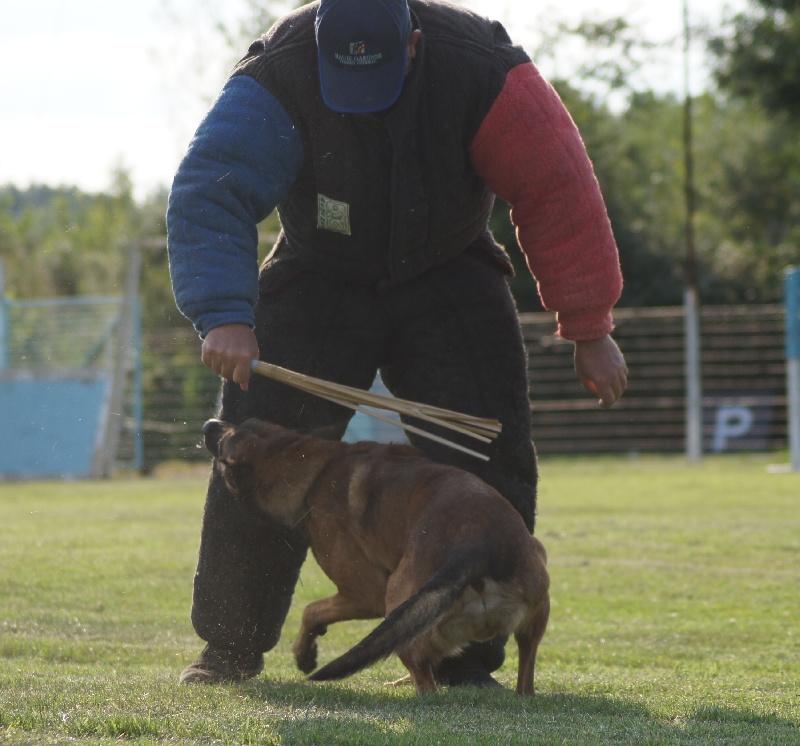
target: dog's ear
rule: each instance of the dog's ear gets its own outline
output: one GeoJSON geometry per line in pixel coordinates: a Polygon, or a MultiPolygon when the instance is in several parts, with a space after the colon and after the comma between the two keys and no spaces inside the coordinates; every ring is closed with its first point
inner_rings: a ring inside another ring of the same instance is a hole
{"type": "Polygon", "coordinates": [[[212,419],[205,423],[203,428],[204,440],[205,445],[212,455],[219,458],[219,448],[221,439],[225,433],[233,429],[233,426],[220,420],[212,419]]]}

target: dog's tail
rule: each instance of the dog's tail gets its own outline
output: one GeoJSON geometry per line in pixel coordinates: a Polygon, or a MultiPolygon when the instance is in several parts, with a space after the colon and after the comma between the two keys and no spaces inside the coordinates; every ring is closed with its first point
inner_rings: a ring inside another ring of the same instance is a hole
{"type": "Polygon", "coordinates": [[[432,579],[415,594],[396,608],[366,637],[347,652],[310,675],[309,679],[316,681],[342,679],[388,657],[393,653],[407,646],[420,635],[435,626],[442,617],[470,585],[488,572],[488,558],[484,550],[466,550],[452,554],[432,579]]]}

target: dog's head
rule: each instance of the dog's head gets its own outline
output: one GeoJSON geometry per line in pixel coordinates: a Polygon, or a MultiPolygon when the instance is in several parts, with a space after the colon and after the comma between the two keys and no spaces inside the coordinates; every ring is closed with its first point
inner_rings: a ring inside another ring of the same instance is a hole
{"type": "Polygon", "coordinates": [[[267,443],[264,432],[260,432],[256,423],[249,421],[238,427],[220,420],[213,419],[206,422],[203,428],[205,446],[216,459],[229,490],[236,496],[256,495],[257,466],[267,443]]]}
{"type": "Polygon", "coordinates": [[[297,520],[297,512],[301,510],[306,491],[315,474],[315,455],[320,449],[314,445],[319,439],[258,419],[252,418],[237,426],[216,419],[206,422],[203,429],[205,445],[216,459],[217,467],[231,493],[258,506],[263,512],[285,525],[293,525],[297,520]]]}
{"type": "Polygon", "coordinates": [[[217,467],[231,493],[257,506],[266,514],[283,525],[294,526],[308,512],[305,506],[306,495],[320,471],[337,456],[340,443],[332,443],[314,435],[295,431],[258,419],[249,419],[237,426],[216,419],[207,421],[203,429],[205,445],[216,458],[217,467]]]}

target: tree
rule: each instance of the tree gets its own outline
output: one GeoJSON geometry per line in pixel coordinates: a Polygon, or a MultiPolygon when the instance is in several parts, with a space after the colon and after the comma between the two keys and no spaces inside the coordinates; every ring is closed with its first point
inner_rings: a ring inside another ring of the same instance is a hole
{"type": "Polygon", "coordinates": [[[597,98],[607,100],[611,92],[629,94],[639,87],[642,69],[652,69],[662,48],[644,37],[640,28],[624,17],[601,17],[591,16],[572,24],[559,21],[552,25],[552,30],[546,28],[541,32],[542,40],[534,55],[537,63],[563,61],[565,49],[581,49],[582,53],[575,56],[574,68],[571,72],[570,80],[578,81],[581,91],[594,93],[597,98]]]}
{"type": "Polygon", "coordinates": [[[714,37],[709,45],[717,60],[716,77],[721,87],[739,96],[760,101],[768,112],[783,112],[795,119],[800,119],[800,0],[751,0],[753,13],[739,13],[728,22],[725,34],[714,37]]]}
{"type": "Polygon", "coordinates": [[[227,23],[221,20],[217,21],[217,28],[228,46],[237,53],[246,48],[248,43],[268,30],[278,18],[286,12],[305,4],[304,0],[284,0],[280,2],[265,2],[261,0],[244,0],[244,12],[240,19],[233,23],[227,23]]]}
{"type": "MultiPolygon", "coordinates": [[[[720,245],[722,257],[735,266],[735,274],[755,288],[768,287],[774,298],[780,297],[780,275],[786,265],[800,262],[800,147],[795,133],[800,119],[800,0],[751,0],[751,11],[733,16],[720,34],[710,40],[709,45],[716,59],[715,76],[722,90],[734,96],[728,108],[738,110],[740,120],[749,124],[738,139],[728,141],[731,151],[727,158],[726,193],[736,209],[729,214],[727,240],[720,245]]],[[[730,263],[720,262],[718,277],[730,276],[730,263]]]]}

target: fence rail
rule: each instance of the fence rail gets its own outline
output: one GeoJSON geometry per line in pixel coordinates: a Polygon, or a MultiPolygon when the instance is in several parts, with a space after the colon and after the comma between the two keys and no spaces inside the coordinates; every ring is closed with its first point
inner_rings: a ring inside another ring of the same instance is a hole
{"type": "MultiPolygon", "coordinates": [[[[684,326],[682,307],[643,309],[619,309],[615,314],[615,337],[624,351],[630,372],[629,390],[620,402],[609,410],[598,409],[576,382],[572,366],[572,346],[552,338],[552,320],[545,314],[524,315],[523,328],[529,351],[529,372],[535,439],[541,453],[654,451],[681,452],[685,446],[684,326]]],[[[701,314],[703,417],[704,450],[759,450],[785,447],[787,434],[783,306],[758,306],[706,307],[701,314]]]]}
{"type": "MultiPolygon", "coordinates": [[[[553,316],[545,313],[523,315],[521,319],[529,356],[529,375],[535,440],[539,453],[683,452],[685,444],[684,337],[683,308],[617,309],[615,336],[626,356],[630,372],[629,392],[612,409],[601,409],[576,381],[572,359],[572,345],[555,337],[553,316]]],[[[701,320],[704,419],[703,424],[704,450],[764,450],[787,446],[785,331],[782,305],[704,307],[701,320]]],[[[143,419],[145,464],[150,467],[167,460],[207,460],[201,444],[202,423],[216,411],[220,381],[200,363],[198,337],[188,329],[145,331],[143,343],[144,411],[143,419]]]]}

